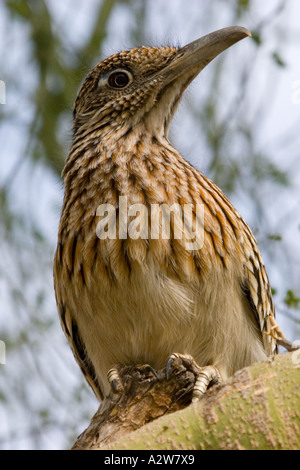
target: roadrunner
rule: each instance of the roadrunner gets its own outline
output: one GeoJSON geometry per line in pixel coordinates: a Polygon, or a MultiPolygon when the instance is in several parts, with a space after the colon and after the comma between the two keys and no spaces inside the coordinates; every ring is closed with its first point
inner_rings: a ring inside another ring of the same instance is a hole
{"type": "Polygon", "coordinates": [[[221,52],[250,34],[245,28],[231,27],[209,34],[181,48],[167,47],[142,47],[118,53],[95,65],[85,80],[75,101],[72,145],[63,172],[65,192],[54,264],[54,280],[57,304],[62,326],[77,361],[85,377],[100,400],[110,392],[110,383],[116,376],[112,369],[117,365],[148,364],[154,369],[165,367],[169,375],[175,356],[188,368],[194,361],[200,366],[195,388],[196,399],[204,392],[210,383],[225,379],[236,371],[277,351],[276,341],[282,334],[275,320],[275,314],[268,278],[255,240],[249,228],[219,188],[184,159],[168,140],[169,125],[185,89],[204,67],[221,52]],[[153,207],[158,211],[158,218],[153,217],[153,207]],[[168,220],[170,229],[162,233],[168,220]]]}

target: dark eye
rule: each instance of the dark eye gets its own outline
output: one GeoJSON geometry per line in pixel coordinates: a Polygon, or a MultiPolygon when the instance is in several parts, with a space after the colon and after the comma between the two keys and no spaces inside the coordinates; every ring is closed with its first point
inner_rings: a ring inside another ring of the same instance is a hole
{"type": "Polygon", "coordinates": [[[108,79],[108,83],[110,87],[119,89],[124,88],[132,81],[132,75],[127,71],[123,70],[121,71],[114,71],[109,75],[108,79]]]}

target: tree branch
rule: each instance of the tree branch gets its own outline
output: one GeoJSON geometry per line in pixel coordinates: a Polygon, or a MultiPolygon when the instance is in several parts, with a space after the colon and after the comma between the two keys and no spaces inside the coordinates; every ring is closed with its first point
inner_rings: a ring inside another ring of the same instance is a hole
{"type": "Polygon", "coordinates": [[[181,366],[174,370],[174,373],[167,382],[162,369],[156,377],[143,366],[127,367],[120,370],[125,391],[120,396],[112,395],[105,399],[86,430],[81,434],[72,449],[167,449],[297,449],[300,445],[300,350],[289,353],[280,355],[261,363],[254,364],[237,372],[228,382],[212,387],[198,403],[188,406],[191,400],[191,393],[195,377],[181,366]]]}

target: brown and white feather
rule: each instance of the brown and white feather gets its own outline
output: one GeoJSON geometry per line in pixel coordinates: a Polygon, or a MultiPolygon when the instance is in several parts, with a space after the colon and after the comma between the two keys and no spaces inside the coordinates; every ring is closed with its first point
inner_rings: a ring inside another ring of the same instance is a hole
{"type": "Polygon", "coordinates": [[[54,280],[57,303],[62,326],[77,361],[99,399],[110,391],[106,373],[116,364],[150,363],[152,367],[162,368],[172,352],[191,354],[200,366],[211,365],[218,367],[222,377],[226,378],[240,368],[276,352],[275,313],[269,282],[256,242],[249,228],[219,188],[191,165],[173,147],[166,136],[169,124],[184,89],[192,77],[187,74],[164,88],[160,87],[159,77],[155,73],[153,80],[145,78],[156,70],[161,70],[172,61],[178,52],[176,48],[142,48],[123,52],[101,62],[90,72],[77,97],[74,115],[74,138],[63,173],[65,192],[54,265],[54,280]],[[96,232],[98,220],[97,207],[108,202],[118,209],[120,196],[127,196],[128,204],[142,203],[150,210],[152,204],[202,204],[204,208],[204,235],[202,248],[194,251],[187,250],[184,241],[171,235],[170,239],[99,239],[96,232]],[[100,86],[98,81],[110,71],[120,67],[129,69],[136,79],[126,91],[114,91],[100,86]]]}

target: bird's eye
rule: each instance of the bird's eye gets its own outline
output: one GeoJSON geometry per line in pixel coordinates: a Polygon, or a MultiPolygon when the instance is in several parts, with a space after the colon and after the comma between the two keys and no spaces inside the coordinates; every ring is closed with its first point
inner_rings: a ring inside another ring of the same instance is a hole
{"type": "Polygon", "coordinates": [[[132,76],[128,71],[124,70],[117,70],[110,73],[110,74],[108,78],[108,85],[112,88],[120,89],[124,88],[130,84],[132,80],[132,76]]]}

